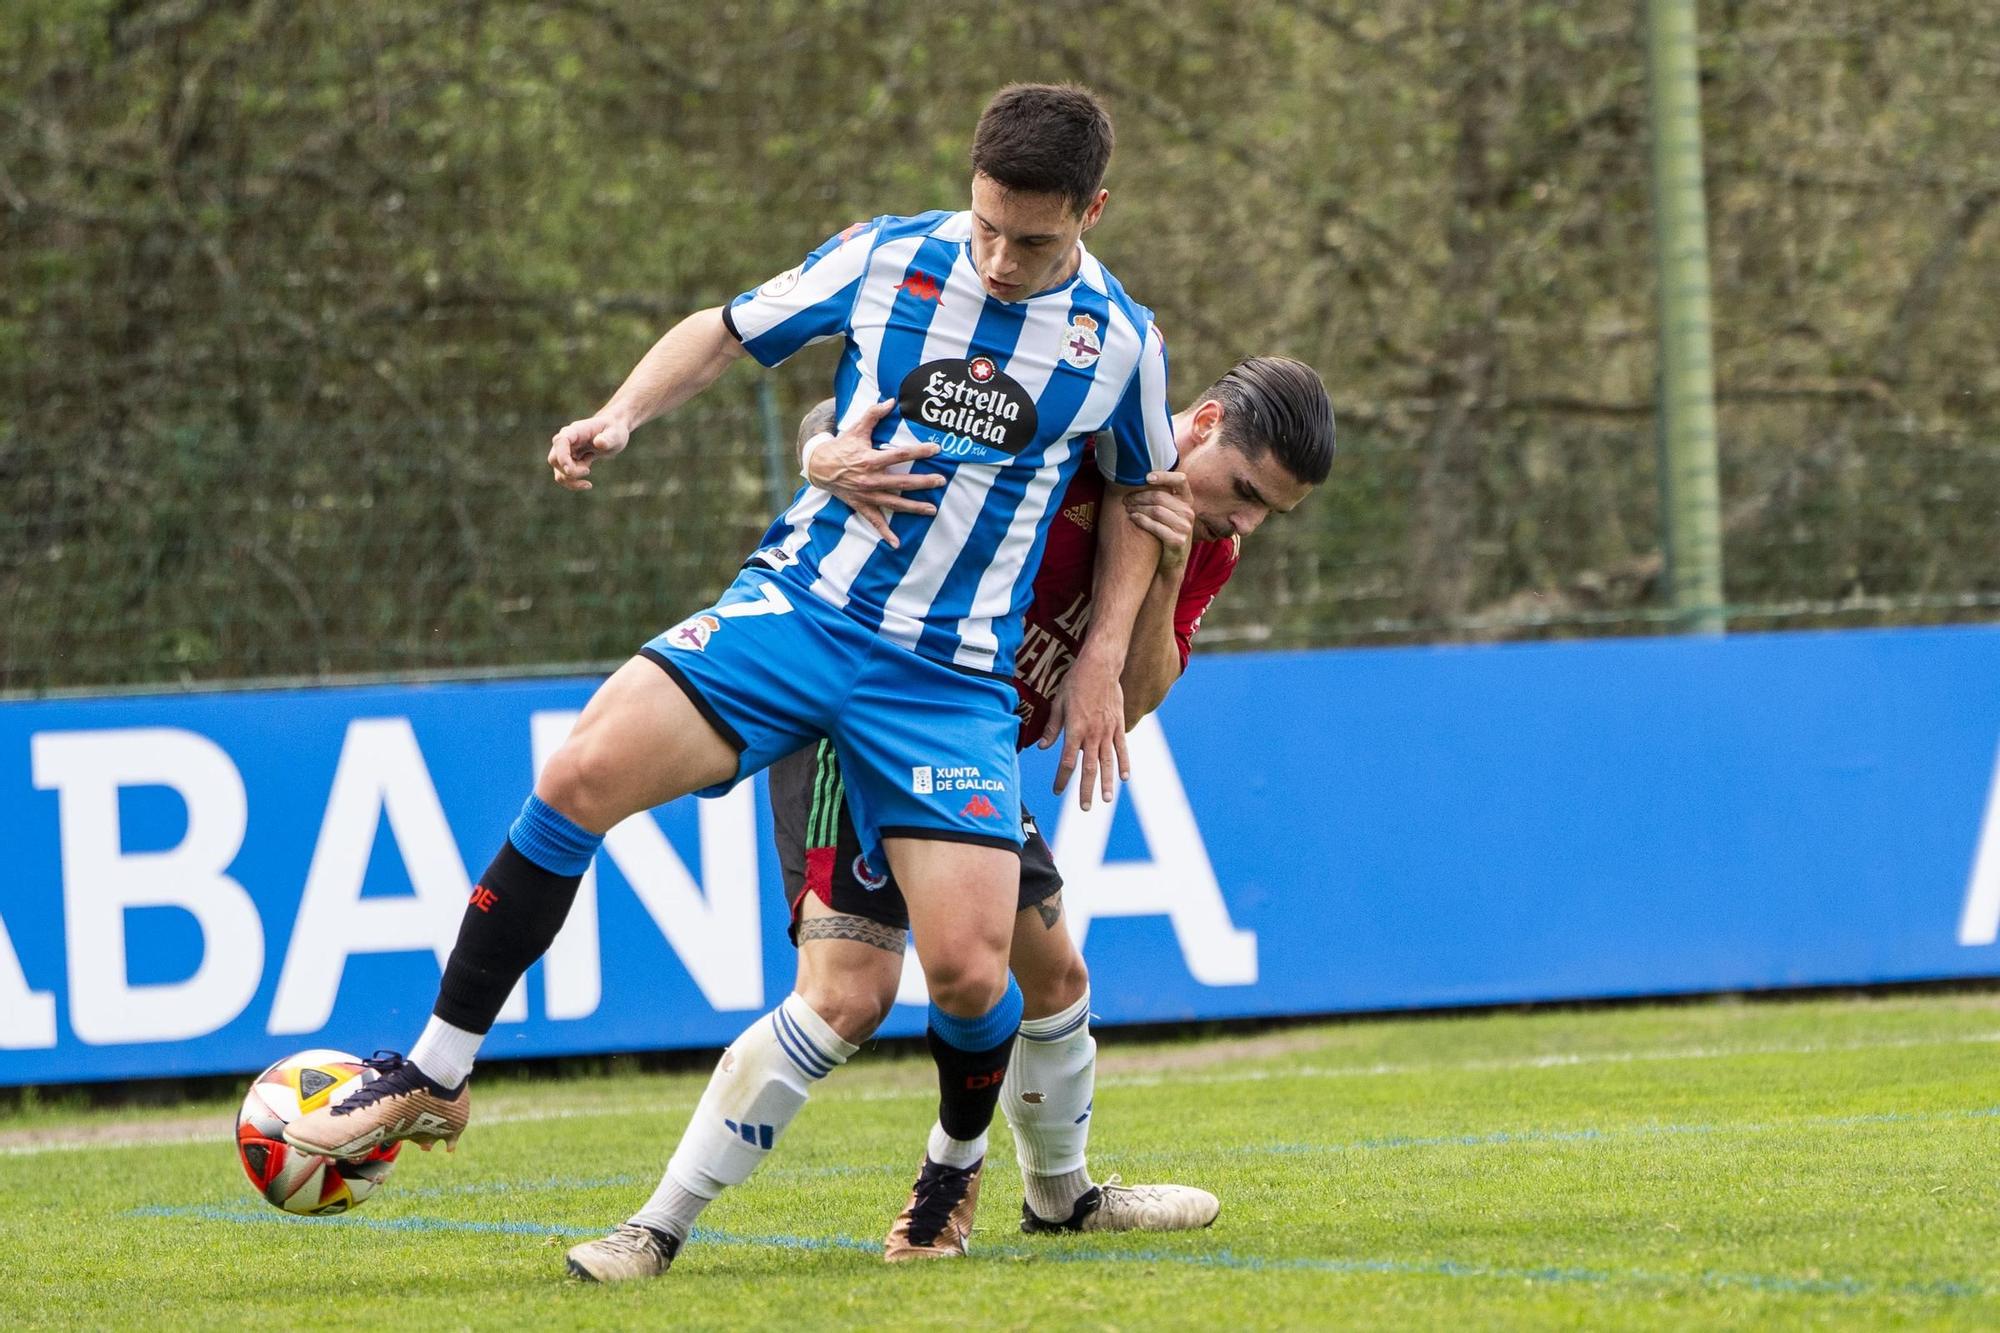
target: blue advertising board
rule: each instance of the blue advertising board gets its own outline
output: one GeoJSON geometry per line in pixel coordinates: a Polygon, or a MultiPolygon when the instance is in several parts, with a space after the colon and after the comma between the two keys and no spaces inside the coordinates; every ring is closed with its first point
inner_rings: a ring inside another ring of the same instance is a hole
{"type": "MultiPolygon", "coordinates": [[[[1051,756],[1026,757],[1027,787],[1069,884],[1064,898],[1093,974],[1094,1008],[1108,1024],[1958,977],[2000,973],[2000,627],[1204,657],[1131,742],[1134,776],[1113,807],[1085,814],[1050,795],[1051,756]]],[[[470,887],[594,682],[539,681],[0,703],[0,1085],[245,1071],[306,1046],[406,1046],[421,1028],[470,887]]],[[[682,802],[614,829],[557,944],[517,992],[486,1050],[497,1057],[723,1045],[790,987],[792,963],[761,781],[716,800],[682,802]]],[[[884,1031],[920,1032],[922,1008],[904,1003],[884,1031]]]]}

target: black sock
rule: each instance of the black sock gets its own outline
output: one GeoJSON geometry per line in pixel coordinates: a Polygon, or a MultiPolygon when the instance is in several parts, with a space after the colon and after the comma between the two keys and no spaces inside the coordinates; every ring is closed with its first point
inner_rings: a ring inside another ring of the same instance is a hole
{"type": "Polygon", "coordinates": [[[506,1000],[526,970],[545,953],[566,919],[582,874],[562,875],[537,866],[507,841],[483,874],[468,903],[454,949],[448,959],[433,1014],[456,1027],[483,1034],[489,1031],[506,1000]]]}
{"type": "Polygon", "coordinates": [[[966,1051],[950,1044],[932,1027],[927,1029],[927,1043],[939,1070],[940,1099],[938,1121],[948,1135],[957,1140],[975,1140],[991,1126],[1015,1040],[1012,1032],[1001,1044],[982,1051],[966,1051]]]}

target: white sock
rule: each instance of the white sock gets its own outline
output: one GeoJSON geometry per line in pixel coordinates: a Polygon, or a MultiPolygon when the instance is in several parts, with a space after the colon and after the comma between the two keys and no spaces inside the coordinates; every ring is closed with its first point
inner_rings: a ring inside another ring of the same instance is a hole
{"type": "Polygon", "coordinates": [[[433,1015],[408,1057],[432,1081],[447,1089],[455,1089],[469,1076],[486,1035],[458,1028],[433,1015]]]}
{"type": "Polygon", "coordinates": [[[1089,992],[1056,1015],[1023,1022],[1003,1086],[1001,1105],[1013,1131],[1027,1200],[1037,1215],[1054,1221],[1069,1217],[1078,1198],[1091,1187],[1086,1162],[1089,1125],[1094,1094],[1096,1044],[1089,1030],[1089,992]]]}
{"type": "Polygon", "coordinates": [[[934,1123],[927,1146],[927,1154],[930,1160],[942,1165],[959,1169],[970,1168],[982,1160],[986,1154],[989,1136],[983,1132],[973,1140],[961,1140],[951,1137],[940,1123],[934,1123]]]}
{"type": "Polygon", "coordinates": [[[665,1173],[648,1202],[630,1221],[670,1235],[678,1243],[685,1242],[700,1214],[712,1200],[688,1190],[680,1185],[670,1171],[665,1173]]]}
{"type": "Polygon", "coordinates": [[[684,1239],[700,1210],[726,1187],[744,1182],[759,1166],[806,1101],[812,1084],[846,1061],[858,1048],[843,1039],[796,992],[740,1035],[723,1054],[652,1198],[631,1220],[684,1239]]]}

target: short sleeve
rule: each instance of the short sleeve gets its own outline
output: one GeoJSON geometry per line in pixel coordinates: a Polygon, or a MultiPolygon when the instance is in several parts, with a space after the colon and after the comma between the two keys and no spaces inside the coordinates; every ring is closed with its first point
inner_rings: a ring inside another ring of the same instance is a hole
{"type": "Polygon", "coordinates": [[[724,311],[725,324],[751,355],[766,367],[779,365],[805,346],[846,333],[857,295],[882,218],[852,225],[820,245],[800,265],[735,298],[724,311]]]}
{"type": "Polygon", "coordinates": [[[1196,544],[1184,575],[1175,608],[1174,629],[1182,670],[1186,668],[1191,653],[1192,641],[1216,595],[1232,575],[1237,562],[1239,538],[1231,537],[1223,540],[1196,544]]]}
{"type": "Polygon", "coordinates": [[[1148,321],[1138,365],[1105,430],[1099,433],[1096,455],[1100,470],[1107,480],[1126,486],[1143,486],[1150,471],[1171,470],[1177,459],[1171,411],[1167,399],[1167,365],[1165,343],[1155,323],[1148,321]]]}

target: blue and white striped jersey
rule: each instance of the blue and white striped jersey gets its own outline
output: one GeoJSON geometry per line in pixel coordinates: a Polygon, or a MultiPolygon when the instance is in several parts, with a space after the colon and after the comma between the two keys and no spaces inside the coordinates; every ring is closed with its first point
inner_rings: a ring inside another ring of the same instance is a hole
{"type": "Polygon", "coordinates": [[[724,315],[731,330],[759,362],[774,367],[808,344],[838,337],[845,343],[835,378],[836,407],[843,426],[886,396],[898,401],[874,432],[878,446],[935,441],[941,452],[912,466],[947,477],[945,486],[917,494],[937,505],[936,515],[892,514],[900,548],[890,548],[847,506],[818,487],[805,486],[767,534],[756,557],[895,642],[952,666],[1009,676],[1050,517],[1081,457],[1083,437],[1101,430],[1095,455],[1106,477],[1130,486],[1175,463],[1164,344],[1150,316],[1086,250],[1072,281],[1016,303],[989,298],[972,263],[970,213],[933,213],[860,222],[828,240],[798,267],[735,299],[724,315]]]}

